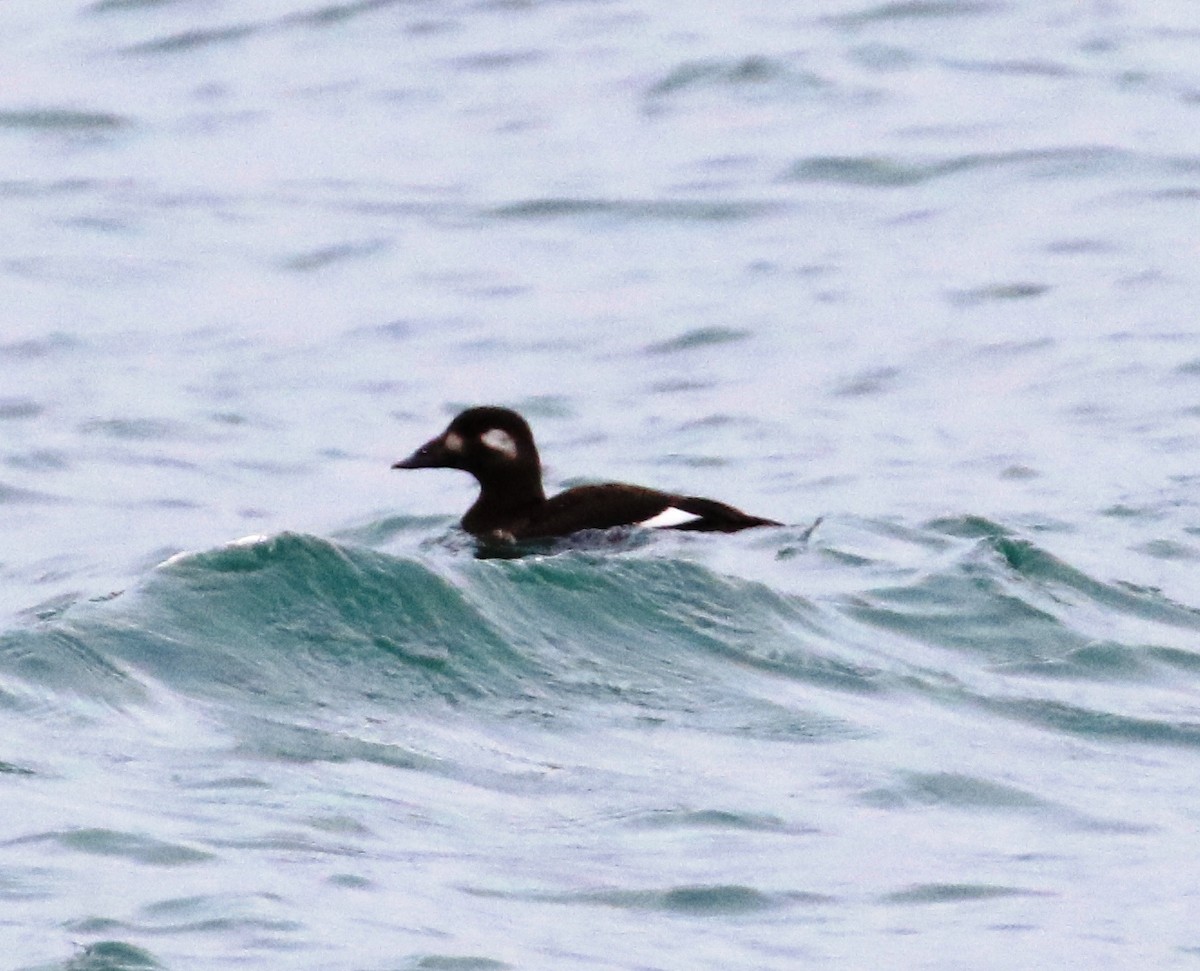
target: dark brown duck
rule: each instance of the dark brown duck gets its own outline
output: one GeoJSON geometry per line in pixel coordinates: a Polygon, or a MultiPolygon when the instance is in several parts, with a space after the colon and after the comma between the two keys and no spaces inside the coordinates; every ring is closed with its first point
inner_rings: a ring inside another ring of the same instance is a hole
{"type": "Polygon", "coordinates": [[[520,540],[562,537],[578,531],[634,525],[692,531],[731,532],[758,526],[780,526],[776,521],[751,515],[717,500],[674,494],[634,485],[614,483],[573,487],[548,499],[544,494],[540,458],[529,425],[517,412],[500,407],[475,407],[460,413],[443,433],[391,467],[398,469],[449,468],[470,472],[480,486],[480,495],[461,520],[462,529],[480,538],[520,540]]]}

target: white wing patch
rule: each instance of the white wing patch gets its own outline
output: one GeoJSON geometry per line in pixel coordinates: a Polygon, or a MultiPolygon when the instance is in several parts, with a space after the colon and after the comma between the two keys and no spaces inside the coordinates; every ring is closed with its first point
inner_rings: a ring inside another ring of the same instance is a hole
{"type": "Polygon", "coordinates": [[[637,525],[648,528],[669,528],[687,524],[699,520],[701,516],[681,510],[675,507],[669,506],[663,511],[648,519],[637,524],[637,525]]]}
{"type": "Polygon", "coordinates": [[[501,454],[510,459],[516,459],[518,452],[517,442],[505,431],[494,427],[480,436],[481,443],[490,449],[501,454]]]}

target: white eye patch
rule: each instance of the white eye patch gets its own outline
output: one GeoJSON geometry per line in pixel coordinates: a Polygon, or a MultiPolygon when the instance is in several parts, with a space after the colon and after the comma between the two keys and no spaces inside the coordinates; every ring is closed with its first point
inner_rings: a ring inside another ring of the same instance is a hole
{"type": "Polygon", "coordinates": [[[445,437],[444,444],[446,449],[451,452],[460,453],[463,449],[463,441],[462,436],[455,432],[450,432],[445,437]]]}
{"type": "Polygon", "coordinates": [[[668,505],[663,511],[648,519],[637,524],[646,528],[668,528],[682,525],[699,520],[700,516],[668,505]]]}
{"type": "Polygon", "coordinates": [[[500,429],[494,428],[480,435],[480,440],[483,445],[509,459],[516,459],[518,452],[518,447],[511,435],[500,429]]]}

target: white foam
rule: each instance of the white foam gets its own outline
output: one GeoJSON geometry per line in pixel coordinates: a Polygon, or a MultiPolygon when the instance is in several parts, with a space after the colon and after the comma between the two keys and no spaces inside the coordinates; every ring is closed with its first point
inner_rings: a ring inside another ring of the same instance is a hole
{"type": "MultiPolygon", "coordinates": [[[[269,540],[269,536],[265,534],[252,534],[224,543],[223,548],[243,548],[252,547],[269,540]]],[[[185,550],[176,553],[156,565],[155,569],[165,568],[179,563],[198,555],[197,551],[191,550],[185,550]]]]}

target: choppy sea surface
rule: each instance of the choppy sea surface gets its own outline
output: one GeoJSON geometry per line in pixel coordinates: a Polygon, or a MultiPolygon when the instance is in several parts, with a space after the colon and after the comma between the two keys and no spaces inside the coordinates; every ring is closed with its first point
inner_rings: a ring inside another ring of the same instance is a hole
{"type": "Polygon", "coordinates": [[[1192,1],[891,0],[743,6],[606,2],[15,0],[0,5],[0,938],[4,967],[43,971],[138,969],[842,969],[1200,966],[1200,21],[1192,1]],[[552,487],[611,478],[711,496],[790,524],[726,537],[617,531],[506,557],[482,557],[454,525],[474,494],[465,475],[388,469],[465,404],[506,403],[531,418],[552,487]]]}

